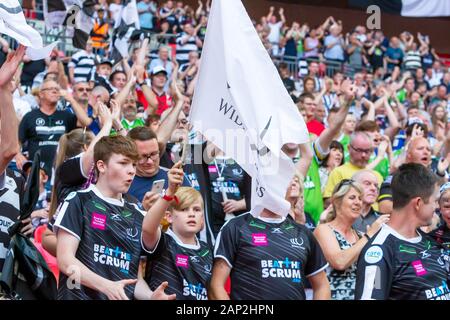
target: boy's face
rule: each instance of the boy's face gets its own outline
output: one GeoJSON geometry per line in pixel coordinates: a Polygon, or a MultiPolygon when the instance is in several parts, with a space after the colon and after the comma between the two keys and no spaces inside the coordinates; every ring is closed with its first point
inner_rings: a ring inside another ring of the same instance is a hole
{"type": "Polygon", "coordinates": [[[182,210],[176,210],[174,208],[171,212],[167,214],[167,221],[172,224],[172,228],[176,234],[180,234],[186,236],[194,235],[200,231],[203,227],[203,209],[200,200],[197,200],[188,207],[182,210]]]}
{"type": "Polygon", "coordinates": [[[108,162],[104,162],[100,160],[97,163],[97,167],[100,173],[100,178],[106,179],[111,189],[114,193],[127,193],[130,186],[132,182],[136,172],[136,163],[132,160],[124,155],[118,154],[112,154],[108,162]]]}

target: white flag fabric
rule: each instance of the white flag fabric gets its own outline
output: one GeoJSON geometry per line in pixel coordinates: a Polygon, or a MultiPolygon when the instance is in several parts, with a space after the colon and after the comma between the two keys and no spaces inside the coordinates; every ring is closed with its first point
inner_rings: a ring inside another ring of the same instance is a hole
{"type": "Polygon", "coordinates": [[[201,60],[199,77],[193,99],[190,116],[190,120],[196,130],[200,132],[217,146],[228,156],[236,160],[241,167],[252,177],[252,213],[257,215],[265,208],[279,215],[286,216],[290,207],[285,198],[287,188],[294,174],[295,168],[293,162],[280,150],[285,143],[304,143],[310,140],[305,123],[296,106],[287,92],[275,67],[260,39],[241,1],[237,0],[215,0],[212,4],[201,60]],[[233,136],[243,137],[237,143],[233,136]]]}
{"type": "Polygon", "coordinates": [[[38,60],[47,57],[56,44],[56,42],[44,48],[42,38],[38,31],[27,24],[21,7],[18,0],[2,0],[0,4],[0,33],[5,34],[13,38],[21,44],[27,47],[26,53],[31,60],[38,60]]]}

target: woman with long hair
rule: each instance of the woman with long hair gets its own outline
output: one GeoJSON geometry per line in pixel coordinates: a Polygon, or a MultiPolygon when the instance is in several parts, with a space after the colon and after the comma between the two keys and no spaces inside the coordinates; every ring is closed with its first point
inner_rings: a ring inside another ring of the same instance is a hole
{"type": "Polygon", "coordinates": [[[331,202],[333,209],[329,214],[325,223],[321,224],[315,229],[314,234],[319,243],[330,266],[327,271],[328,278],[330,283],[331,293],[331,298],[335,300],[354,300],[356,280],[356,268],[357,260],[362,249],[366,244],[379,230],[382,224],[388,221],[389,215],[383,215],[379,218],[370,226],[365,234],[358,233],[352,226],[356,219],[360,216],[362,208],[362,197],[363,191],[361,186],[352,180],[344,179],[335,187],[331,198],[331,202]]]}
{"type": "Polygon", "coordinates": [[[323,192],[329,176],[330,172],[335,168],[344,164],[344,148],[342,144],[335,140],[330,143],[330,151],[326,157],[323,160],[319,169],[319,173],[321,185],[322,192],[323,192]]]}

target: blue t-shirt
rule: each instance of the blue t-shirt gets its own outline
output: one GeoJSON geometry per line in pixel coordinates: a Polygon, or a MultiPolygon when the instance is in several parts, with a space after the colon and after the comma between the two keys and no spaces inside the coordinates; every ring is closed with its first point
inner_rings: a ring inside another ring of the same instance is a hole
{"type": "MultiPolygon", "coordinates": [[[[90,105],[88,105],[87,114],[87,116],[92,118],[93,119],[92,123],[87,127],[96,135],[97,135],[101,129],[97,118],[93,118],[94,114],[94,110],[92,106],[90,105]]],[[[74,110],[73,110],[71,105],[70,104],[66,107],[66,111],[67,110],[73,114],[75,114],[74,110]]]]}
{"type": "MultiPolygon", "coordinates": [[[[147,11],[147,12],[139,14],[139,19],[141,28],[149,29],[153,29],[153,15],[151,11],[147,11]]],[[[155,11],[154,5],[153,3],[149,3],[147,4],[143,2],[145,1],[140,1],[137,5],[137,9],[138,11],[143,10],[150,10],[155,11]]]]}
{"type": "MultiPolygon", "coordinates": [[[[128,192],[127,193],[137,198],[141,203],[143,199],[146,192],[151,191],[152,187],[154,181],[161,180],[161,179],[165,180],[164,187],[164,192],[168,187],[168,173],[169,169],[160,166],[160,168],[157,174],[151,177],[143,177],[135,176],[128,192]]],[[[183,186],[191,187],[191,186],[185,175],[184,179],[183,186]]]]}

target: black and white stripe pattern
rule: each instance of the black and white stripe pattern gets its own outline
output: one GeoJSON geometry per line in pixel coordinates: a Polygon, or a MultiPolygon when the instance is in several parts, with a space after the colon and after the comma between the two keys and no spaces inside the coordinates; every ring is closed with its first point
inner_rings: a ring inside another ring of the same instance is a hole
{"type": "Polygon", "coordinates": [[[179,64],[184,64],[188,62],[189,60],[189,52],[198,50],[198,47],[196,43],[196,36],[192,36],[188,38],[188,41],[183,44],[184,40],[188,34],[184,33],[177,37],[176,42],[176,58],[179,64]]]}
{"type": "Polygon", "coordinates": [[[372,5],[378,6],[382,12],[399,15],[407,17],[439,17],[450,16],[450,2],[443,0],[348,0],[349,7],[357,7],[365,9],[372,5]]]}
{"type": "Polygon", "coordinates": [[[69,62],[69,67],[74,67],[74,77],[75,83],[82,82],[88,82],[91,78],[91,74],[95,66],[95,54],[90,54],[83,50],[81,50],[74,54],[70,63],[69,62]]]}

